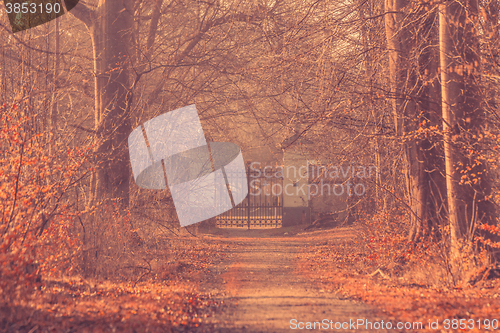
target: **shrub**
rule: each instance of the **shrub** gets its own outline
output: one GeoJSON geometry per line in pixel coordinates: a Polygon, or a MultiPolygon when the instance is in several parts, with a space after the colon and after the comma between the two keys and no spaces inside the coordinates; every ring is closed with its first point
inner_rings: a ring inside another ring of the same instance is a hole
{"type": "Polygon", "coordinates": [[[42,275],[56,275],[63,271],[67,273],[75,269],[75,260],[80,248],[78,237],[71,231],[78,218],[78,214],[69,192],[83,176],[82,165],[86,160],[86,151],[55,146],[50,133],[37,133],[35,129],[40,126],[36,116],[27,116],[26,111],[30,109],[25,105],[9,105],[3,104],[0,108],[0,281],[0,300],[7,301],[27,295],[42,275]]]}

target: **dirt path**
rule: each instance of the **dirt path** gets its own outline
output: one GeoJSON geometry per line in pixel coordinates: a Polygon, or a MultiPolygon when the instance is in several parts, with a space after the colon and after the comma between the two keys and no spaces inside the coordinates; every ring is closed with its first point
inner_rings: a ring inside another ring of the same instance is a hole
{"type": "MultiPolygon", "coordinates": [[[[308,243],[298,237],[282,238],[228,238],[221,241],[227,242],[227,248],[231,255],[231,263],[222,267],[216,283],[224,285],[223,301],[229,305],[224,313],[214,318],[214,323],[217,332],[288,332],[293,329],[297,330],[302,327],[306,329],[309,321],[314,326],[314,322],[321,322],[324,330],[341,331],[346,332],[353,331],[362,332],[366,329],[352,330],[353,326],[344,324],[344,329],[336,330],[335,324],[354,322],[359,319],[378,321],[383,319],[374,317],[371,310],[367,306],[348,300],[340,298],[329,290],[320,290],[315,287],[313,282],[295,272],[294,261],[299,251],[306,251],[308,243]]],[[[320,330],[319,323],[316,323],[316,330],[320,330]]]]}

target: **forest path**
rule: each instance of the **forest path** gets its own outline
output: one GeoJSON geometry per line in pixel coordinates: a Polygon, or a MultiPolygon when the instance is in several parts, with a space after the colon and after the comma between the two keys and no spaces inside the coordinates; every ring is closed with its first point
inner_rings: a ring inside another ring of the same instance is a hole
{"type": "MultiPolygon", "coordinates": [[[[328,326],[327,330],[335,330],[335,323],[348,323],[361,319],[373,321],[382,320],[374,317],[373,312],[368,306],[342,298],[330,291],[317,289],[312,281],[296,272],[295,260],[301,251],[307,251],[313,240],[297,237],[250,238],[240,237],[220,239],[227,244],[227,250],[230,254],[231,261],[221,266],[217,280],[219,288],[224,290],[222,299],[228,306],[225,312],[213,318],[216,332],[288,332],[295,328],[307,328],[307,323],[321,322],[328,326]]],[[[343,332],[366,331],[361,328],[355,331],[351,325],[344,324],[343,332]]],[[[339,233],[338,238],[350,237],[344,233],[339,233]]],[[[322,330],[317,323],[316,330],[322,330]]]]}

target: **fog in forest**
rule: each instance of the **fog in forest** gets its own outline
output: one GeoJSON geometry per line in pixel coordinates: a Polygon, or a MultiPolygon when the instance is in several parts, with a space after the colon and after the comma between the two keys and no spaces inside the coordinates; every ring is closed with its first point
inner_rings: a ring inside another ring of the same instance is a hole
{"type": "Polygon", "coordinates": [[[500,124],[498,101],[500,74],[500,2],[496,0],[256,0],[252,1],[130,0],[4,0],[0,13],[0,331],[13,332],[283,332],[296,329],[362,331],[481,331],[499,328],[500,246],[499,208],[500,124]]]}

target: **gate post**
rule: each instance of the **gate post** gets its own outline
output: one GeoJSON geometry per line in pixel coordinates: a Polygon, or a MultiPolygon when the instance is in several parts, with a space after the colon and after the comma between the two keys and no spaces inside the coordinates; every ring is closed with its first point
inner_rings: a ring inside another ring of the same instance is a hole
{"type": "Polygon", "coordinates": [[[300,152],[289,150],[285,151],[283,157],[284,163],[284,173],[283,188],[292,187],[292,195],[285,193],[283,197],[283,213],[282,226],[292,226],[301,224],[310,219],[309,198],[309,177],[308,162],[305,156],[300,152]],[[307,188],[308,193],[306,194],[299,189],[304,187],[307,188]]]}

